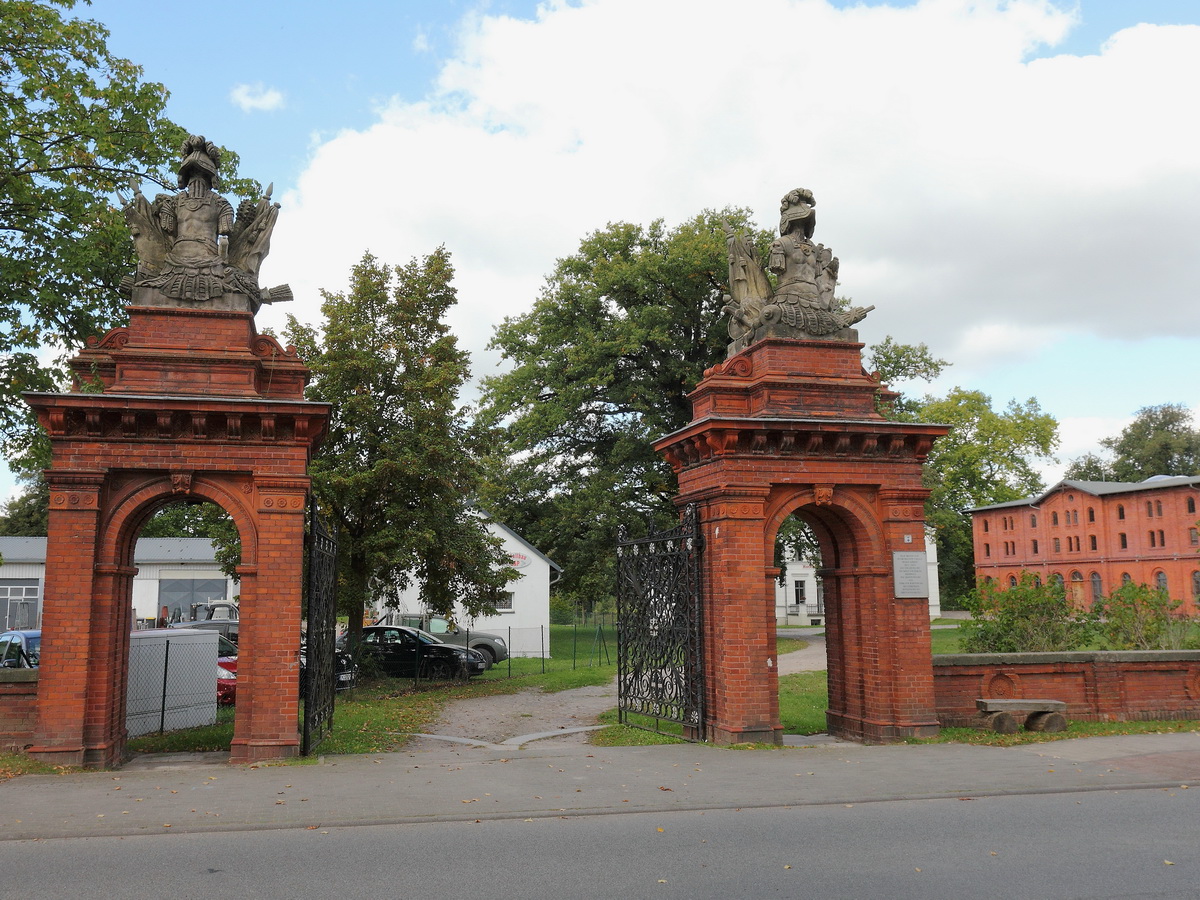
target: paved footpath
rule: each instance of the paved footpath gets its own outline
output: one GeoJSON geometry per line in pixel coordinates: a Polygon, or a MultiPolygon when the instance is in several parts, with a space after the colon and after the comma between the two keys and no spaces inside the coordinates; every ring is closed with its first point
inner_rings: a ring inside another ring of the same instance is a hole
{"type": "Polygon", "coordinates": [[[604,748],[546,738],[503,747],[450,745],[378,755],[330,757],[309,765],[234,767],[223,762],[224,755],[159,757],[121,771],[19,777],[0,784],[0,840],[278,829],[320,829],[339,826],[557,817],[641,811],[672,811],[869,803],[896,799],[994,796],[1153,787],[1167,791],[1200,790],[1200,732],[1065,740],[1010,748],[958,745],[864,746],[821,738],[808,745],[774,750],[737,750],[698,745],[604,748]]]}

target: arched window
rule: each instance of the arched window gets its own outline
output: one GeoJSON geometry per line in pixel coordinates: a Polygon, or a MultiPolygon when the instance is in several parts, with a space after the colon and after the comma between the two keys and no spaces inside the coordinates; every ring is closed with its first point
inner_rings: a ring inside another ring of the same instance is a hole
{"type": "Polygon", "coordinates": [[[1160,570],[1155,576],[1156,587],[1165,592],[1168,590],[1168,582],[1166,572],[1160,570]]]}
{"type": "Polygon", "coordinates": [[[1053,511],[1052,514],[1051,521],[1053,526],[1057,526],[1059,523],[1059,519],[1057,511],[1053,511]]]}
{"type": "Polygon", "coordinates": [[[1126,585],[1131,583],[1131,576],[1127,573],[1122,573],[1121,580],[1122,586],[1126,585]]]}
{"type": "Polygon", "coordinates": [[[1042,581],[1040,575],[1034,575],[1033,582],[1035,587],[1042,587],[1042,581]]]}
{"type": "Polygon", "coordinates": [[[1155,501],[1155,514],[1160,517],[1163,515],[1163,509],[1161,501],[1155,501]]]}
{"type": "Polygon", "coordinates": [[[1035,513],[1030,513],[1030,523],[1031,527],[1036,528],[1037,526],[1037,517],[1035,513]]]}
{"type": "Polygon", "coordinates": [[[1098,543],[1096,535],[1091,535],[1089,538],[1090,551],[1096,551],[1098,548],[1098,543]]]}
{"type": "Polygon", "coordinates": [[[989,522],[986,518],[983,521],[983,532],[985,533],[989,532],[989,522]]]}
{"type": "Polygon", "coordinates": [[[1151,501],[1147,500],[1146,503],[1147,516],[1150,517],[1154,516],[1153,509],[1153,505],[1151,501]]]}
{"type": "Polygon", "coordinates": [[[1061,573],[1054,573],[1051,577],[1053,583],[1061,587],[1064,585],[1064,579],[1061,573]]]}
{"type": "Polygon", "coordinates": [[[1102,588],[1102,582],[1101,577],[1098,572],[1092,572],[1090,575],[1091,590],[1093,602],[1099,601],[1103,597],[1102,588]]]}
{"type": "Polygon", "coordinates": [[[1125,519],[1125,511],[1124,506],[1119,504],[1117,507],[1117,517],[1120,521],[1125,519]]]}
{"type": "Polygon", "coordinates": [[[1194,514],[1196,511],[1196,505],[1194,497],[1188,497],[1186,501],[1186,506],[1188,514],[1194,514]]]}
{"type": "Polygon", "coordinates": [[[1018,585],[1018,581],[1015,575],[1009,575],[1009,584],[1010,588],[1014,588],[1018,585]]]}
{"type": "Polygon", "coordinates": [[[1087,521],[1090,523],[1095,521],[1095,512],[1093,507],[1087,507],[1087,521]]]}
{"type": "Polygon", "coordinates": [[[1191,576],[1192,588],[1192,593],[1193,599],[1200,599],[1200,571],[1193,571],[1191,576]]]}
{"type": "Polygon", "coordinates": [[[1127,535],[1124,533],[1119,533],[1118,536],[1120,549],[1128,549],[1128,544],[1127,535]]]}

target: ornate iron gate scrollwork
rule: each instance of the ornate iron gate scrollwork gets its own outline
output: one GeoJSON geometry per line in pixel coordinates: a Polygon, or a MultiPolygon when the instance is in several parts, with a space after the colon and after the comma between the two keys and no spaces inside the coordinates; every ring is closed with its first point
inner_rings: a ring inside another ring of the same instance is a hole
{"type": "Polygon", "coordinates": [[[695,505],[687,506],[678,527],[641,538],[628,539],[622,527],[617,546],[618,669],[619,721],[661,732],[661,721],[682,724],[684,738],[705,740],[705,728],[701,590],[701,557],[703,541],[695,505]],[[641,717],[653,720],[653,725],[637,719],[641,717]]]}
{"type": "Polygon", "coordinates": [[[331,731],[335,704],[336,578],[336,537],[329,532],[316,511],[315,504],[310,502],[310,525],[308,537],[307,624],[305,643],[305,675],[303,687],[304,708],[301,753],[308,756],[331,731]]]}

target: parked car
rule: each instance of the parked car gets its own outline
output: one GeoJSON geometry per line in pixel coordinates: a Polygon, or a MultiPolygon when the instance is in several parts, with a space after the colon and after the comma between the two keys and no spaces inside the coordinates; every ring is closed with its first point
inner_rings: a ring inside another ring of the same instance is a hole
{"type": "Polygon", "coordinates": [[[234,644],[238,642],[238,635],[239,621],[235,619],[205,619],[201,620],[173,623],[167,627],[174,629],[197,629],[214,630],[234,644]]]}
{"type": "Polygon", "coordinates": [[[441,616],[404,614],[400,616],[400,624],[425,631],[441,639],[444,643],[467,647],[480,653],[489,665],[506,660],[510,654],[504,638],[493,633],[460,628],[453,621],[441,616]]]}
{"type": "Polygon", "coordinates": [[[13,630],[0,634],[0,668],[35,668],[39,666],[41,630],[13,630]]]}
{"type": "MultiPolygon", "coordinates": [[[[368,659],[384,674],[395,677],[420,677],[438,680],[447,679],[461,675],[474,676],[486,671],[488,664],[481,654],[468,648],[449,645],[433,635],[416,628],[400,626],[375,625],[364,627],[359,651],[364,661],[368,659]]],[[[346,649],[347,636],[343,635],[338,642],[339,649],[346,649]]]]}
{"type": "MultiPolygon", "coordinates": [[[[356,685],[358,668],[350,654],[343,649],[337,648],[335,652],[335,690],[340,692],[351,689],[356,685]]],[[[305,692],[307,681],[307,640],[301,642],[299,655],[300,669],[299,685],[301,696],[305,692]]]]}
{"type": "Polygon", "coordinates": [[[236,673],[237,669],[238,649],[237,645],[230,641],[222,635],[218,634],[218,664],[224,668],[231,672],[236,673]]]}
{"type": "Polygon", "coordinates": [[[218,664],[216,671],[217,699],[219,705],[234,705],[236,701],[236,673],[230,670],[226,666],[218,664]]]}

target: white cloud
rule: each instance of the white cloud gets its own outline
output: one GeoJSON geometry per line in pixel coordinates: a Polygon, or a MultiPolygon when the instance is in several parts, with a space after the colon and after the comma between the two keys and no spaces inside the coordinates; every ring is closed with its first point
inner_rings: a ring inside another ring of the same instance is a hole
{"type": "MultiPolygon", "coordinates": [[[[1030,58],[1030,50],[1054,46],[1076,18],[1041,0],[925,0],[912,7],[831,7],[822,0],[764,0],[738,13],[718,0],[584,0],[542,6],[535,22],[483,15],[464,20],[456,53],[444,63],[434,93],[417,103],[394,98],[370,129],[343,132],[321,144],[284,208],[265,280],[290,280],[301,299],[292,312],[315,321],[318,287],[338,289],[365,248],[394,263],[446,243],[457,264],[460,307],[455,323],[466,347],[478,353],[502,317],[526,312],[555,260],[574,251],[583,235],[611,221],[682,220],[706,207],[750,205],[763,225],[774,224],[779,196],[799,185],[815,190],[820,218],[816,236],[841,257],[842,293],[877,308],[859,327],[864,340],[924,341],[963,370],[999,365],[1077,332],[1134,340],[1163,330],[1192,335],[1200,328],[1200,258],[1192,247],[1200,228],[1200,127],[1187,92],[1200,78],[1200,28],[1139,26],[1114,34],[1099,56],[1030,58]]],[[[1101,389],[1109,371],[1091,370],[1101,389]]]]}
{"type": "Polygon", "coordinates": [[[273,111],[285,107],[285,98],[283,93],[277,89],[268,87],[260,82],[253,84],[238,84],[230,91],[230,101],[244,112],[267,111],[273,111]]]}

